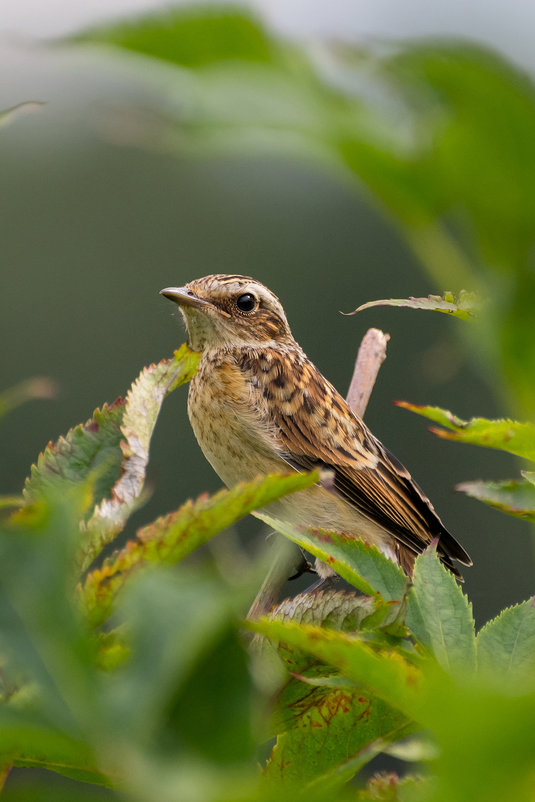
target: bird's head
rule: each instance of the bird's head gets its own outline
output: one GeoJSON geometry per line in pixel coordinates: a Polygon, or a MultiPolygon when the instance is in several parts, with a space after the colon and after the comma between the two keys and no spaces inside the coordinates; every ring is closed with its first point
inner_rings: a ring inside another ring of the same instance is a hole
{"type": "Polygon", "coordinates": [[[270,344],[281,344],[294,341],[283,309],[277,297],[261,283],[247,276],[216,274],[194,280],[182,287],[171,287],[161,290],[161,294],[178,305],[186,324],[191,348],[197,351],[222,347],[264,347],[270,344]]]}

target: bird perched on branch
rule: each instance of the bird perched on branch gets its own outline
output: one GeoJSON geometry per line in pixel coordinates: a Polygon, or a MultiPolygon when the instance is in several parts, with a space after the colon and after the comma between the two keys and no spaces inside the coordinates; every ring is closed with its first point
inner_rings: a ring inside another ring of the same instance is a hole
{"type": "MultiPolygon", "coordinates": [[[[432,505],[405,468],[373,434],[311,362],[294,339],[279,299],[260,282],[245,276],[219,274],[197,279],[182,287],[165,288],[160,293],[180,306],[188,332],[190,348],[202,354],[198,371],[189,386],[188,413],[196,437],[206,458],[227,486],[267,473],[326,468],[332,471],[333,480],[327,487],[320,484],[283,498],[268,507],[271,515],[294,524],[332,529],[358,537],[377,546],[410,576],[416,556],[436,538],[439,558],[456,576],[460,576],[453,560],[470,565],[469,555],[442,524],[432,505]]],[[[322,578],[333,574],[331,567],[317,562],[316,569],[322,578]]]]}

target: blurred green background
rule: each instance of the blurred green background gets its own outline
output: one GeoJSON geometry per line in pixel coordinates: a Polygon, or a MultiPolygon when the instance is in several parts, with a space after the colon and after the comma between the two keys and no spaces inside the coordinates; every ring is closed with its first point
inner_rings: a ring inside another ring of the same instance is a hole
{"type": "MultiPolygon", "coordinates": [[[[3,388],[34,375],[48,375],[59,383],[56,399],[29,403],[11,414],[0,430],[2,493],[17,493],[43,445],[90,415],[94,407],[123,394],[144,365],[169,355],[185,338],[180,319],[157,291],[212,272],[246,273],[262,281],[280,296],[297,340],[324,373],[342,392],[346,391],[360,339],[370,325],[391,333],[390,347],[365,418],[373,431],[410,468],[447,524],[473,557],[474,567],[466,571],[466,586],[479,623],[533,592],[532,542],[527,524],[501,515],[452,491],[458,481],[477,478],[505,478],[519,471],[509,456],[439,441],[427,432],[424,422],[391,405],[395,398],[445,407],[464,417],[528,414],[531,375],[522,383],[510,364],[532,358],[519,347],[532,332],[533,220],[530,207],[521,207],[523,242],[502,212],[510,182],[518,183],[505,153],[503,164],[493,154],[503,152],[499,136],[507,137],[528,190],[531,185],[531,131],[520,135],[532,92],[504,66],[483,54],[463,65],[461,52],[449,86],[428,73],[434,91],[466,90],[457,107],[460,126],[412,167],[400,159],[399,195],[387,188],[388,140],[411,141],[411,121],[392,80],[386,93],[377,90],[376,54],[354,51],[331,82],[339,91],[342,77],[350,86],[344,98],[329,98],[329,63],[321,70],[326,96],[324,107],[306,67],[300,80],[300,50],[268,42],[265,60],[277,81],[259,86],[248,63],[222,76],[199,69],[199,84],[188,82],[181,71],[131,54],[75,43],[55,47],[5,36],[0,51],[0,109],[34,98],[47,104],[2,130],[0,141],[2,211],[0,217],[2,280],[0,314],[3,336],[3,388]],[[339,315],[369,300],[463,289],[458,280],[467,275],[495,301],[481,332],[466,338],[466,323],[439,315],[395,309],[374,309],[351,318],[339,315]],[[321,136],[281,138],[265,104],[266,97],[292,110],[294,83],[314,114],[345,114],[355,88],[365,100],[355,118],[374,143],[359,150],[345,139],[346,121],[321,136]],[[420,223],[441,215],[457,249],[437,256],[436,269],[423,269],[414,252],[430,254],[420,223]],[[196,90],[227,118],[222,142],[207,142],[202,116],[192,121],[196,90]],[[468,133],[481,162],[466,154],[473,176],[448,171],[448,152],[462,136],[468,133]],[[243,137],[227,123],[241,116],[243,96],[251,98],[252,138],[243,137]],[[491,73],[500,87],[511,79],[515,102],[483,89],[491,73]],[[479,182],[489,164],[503,169],[490,190],[479,182]],[[471,91],[489,112],[487,125],[472,115],[471,91]],[[377,127],[385,142],[373,138],[377,108],[391,124],[377,127]],[[233,95],[225,89],[245,77],[247,91],[233,95]],[[522,330],[499,329],[508,318],[522,324],[522,330]],[[325,145],[336,149],[341,163],[330,163],[325,145]],[[442,206],[437,187],[448,185],[449,197],[442,206]],[[456,263],[460,253],[470,268],[464,273],[456,263]],[[519,248],[507,264],[509,241],[519,248]],[[342,162],[364,178],[350,178],[342,162]]],[[[166,403],[154,437],[149,477],[153,497],[136,516],[132,528],[204,491],[221,486],[194,441],[186,415],[186,391],[178,391],[166,403]]],[[[427,120],[424,141],[444,112],[437,99],[420,92],[418,126],[427,120]]],[[[228,50],[219,57],[206,40],[197,44],[209,57],[190,56],[189,67],[229,61],[228,50]]],[[[345,7],[352,43],[358,43],[358,6],[345,7]]],[[[258,535],[259,525],[252,519],[239,528],[246,537],[258,535]]],[[[519,219],[516,195],[510,200],[511,219],[519,219]]],[[[313,51],[314,63],[322,62],[322,48],[313,51]]],[[[412,66],[399,60],[399,77],[412,66]]],[[[386,67],[398,78],[395,58],[386,67]]]]}

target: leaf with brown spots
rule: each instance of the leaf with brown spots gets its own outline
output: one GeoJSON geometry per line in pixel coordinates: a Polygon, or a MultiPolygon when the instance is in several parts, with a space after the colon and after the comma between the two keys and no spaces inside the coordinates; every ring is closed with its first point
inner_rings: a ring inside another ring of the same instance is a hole
{"type": "MultiPolygon", "coordinates": [[[[359,769],[389,743],[407,737],[413,726],[409,719],[400,711],[342,674],[333,673],[333,668],[305,651],[280,639],[277,648],[291,676],[279,694],[274,726],[278,738],[265,772],[266,778],[300,786],[304,783],[314,783],[319,780],[330,787],[347,782],[359,769]]],[[[299,621],[323,626],[322,633],[326,628],[350,632],[371,630],[377,618],[377,607],[385,604],[380,600],[342,592],[305,594],[300,601],[288,600],[277,606],[270,615],[271,620],[290,621],[295,612],[299,621]]]]}
{"type": "Polygon", "coordinates": [[[408,715],[412,715],[419,707],[419,687],[421,680],[421,672],[415,663],[419,662],[414,655],[409,661],[407,654],[402,654],[398,647],[386,647],[376,650],[361,633],[344,633],[306,624],[296,624],[292,622],[274,621],[266,618],[255,621],[249,620],[243,624],[249,630],[260,633],[276,644],[283,643],[305,652],[314,658],[338,670],[350,680],[360,683],[372,693],[408,715]]]}
{"type": "MultiPolygon", "coordinates": [[[[345,784],[367,762],[389,743],[405,738],[414,728],[409,719],[382,700],[359,688],[338,688],[312,687],[300,681],[302,696],[298,699],[293,698],[287,710],[293,717],[293,725],[278,736],[277,741],[265,770],[265,778],[269,780],[302,787],[330,775],[330,787],[345,784]],[[366,750],[366,758],[355,763],[351,760],[366,750]]],[[[288,704],[284,691],[278,701],[283,707],[288,704]]]]}
{"type": "MultiPolygon", "coordinates": [[[[97,504],[110,493],[113,486],[120,476],[122,456],[120,445],[122,438],[121,426],[125,409],[124,401],[120,398],[110,405],[106,404],[100,409],[96,409],[89,420],[72,428],[65,436],[61,436],[55,443],[50,442],[39,456],[36,464],[32,465],[30,476],[25,483],[24,498],[27,503],[33,503],[50,488],[59,488],[66,490],[71,486],[92,480],[92,491],[94,500],[97,504]]],[[[87,518],[91,514],[91,510],[87,510],[87,518]]]]}

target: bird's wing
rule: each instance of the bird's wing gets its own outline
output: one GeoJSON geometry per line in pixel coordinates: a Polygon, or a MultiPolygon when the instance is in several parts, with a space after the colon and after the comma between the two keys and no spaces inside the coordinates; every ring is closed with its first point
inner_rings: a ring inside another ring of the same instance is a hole
{"type": "MultiPolygon", "coordinates": [[[[444,562],[454,571],[452,558],[470,566],[471,561],[467,553],[446,529],[435,512],[431,503],[414,481],[405,467],[375,438],[362,421],[351,411],[343,398],[308,360],[299,366],[293,379],[291,393],[285,400],[282,394],[268,405],[277,428],[279,455],[297,470],[309,470],[320,465],[334,470],[334,490],[363,514],[393,535],[400,544],[415,554],[422,552],[434,538],[439,537],[438,551],[444,562]]],[[[267,387],[269,393],[276,392],[272,382],[267,387]]]]}

